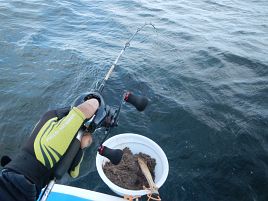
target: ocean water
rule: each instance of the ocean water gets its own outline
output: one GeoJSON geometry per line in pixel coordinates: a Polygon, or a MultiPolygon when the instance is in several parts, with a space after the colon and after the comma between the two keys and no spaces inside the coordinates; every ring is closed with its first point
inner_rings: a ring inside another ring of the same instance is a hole
{"type": "MultiPolygon", "coordinates": [[[[264,201],[268,199],[268,0],[232,0],[204,0],[196,1],[174,0],[104,0],[96,1],[76,0],[72,1],[58,0],[30,0],[26,1],[14,0],[0,0],[0,154],[14,157],[28,137],[35,124],[45,111],[71,104],[76,97],[94,87],[97,82],[103,78],[128,38],[141,26],[146,22],[152,22],[156,28],[146,27],[135,38],[119,62],[104,90],[104,96],[108,104],[117,105],[124,90],[129,90],[146,96],[151,100],[148,107],[142,114],[129,105],[123,105],[119,126],[113,130],[112,135],[127,132],[138,133],[150,138],[160,145],[168,157],[170,167],[168,179],[160,189],[162,200],[213,201],[219,200],[234,201],[264,201]]],[[[66,176],[59,182],[105,193],[113,194],[98,176],[95,165],[96,150],[103,136],[102,132],[98,132],[91,147],[87,150],[80,177],[74,180],[66,176]]]]}

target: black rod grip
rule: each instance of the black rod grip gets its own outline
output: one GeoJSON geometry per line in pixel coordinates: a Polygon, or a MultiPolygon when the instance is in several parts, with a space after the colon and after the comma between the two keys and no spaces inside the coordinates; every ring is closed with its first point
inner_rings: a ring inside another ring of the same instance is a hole
{"type": "Polygon", "coordinates": [[[124,100],[129,103],[133,105],[138,111],[143,111],[146,107],[147,106],[149,101],[148,100],[146,97],[142,96],[135,95],[129,92],[128,91],[125,95],[124,100]]]}
{"type": "Polygon", "coordinates": [[[75,138],[70,145],[67,150],[63,157],[59,162],[57,165],[54,175],[56,178],[57,179],[61,179],[64,174],[68,171],[75,157],[79,150],[81,142],[80,144],[80,141],[76,138],[75,138]]]}
{"type": "Polygon", "coordinates": [[[123,155],[123,151],[119,149],[111,149],[105,146],[101,145],[98,149],[99,154],[107,158],[111,161],[111,163],[115,165],[119,164],[121,160],[123,155]]]}

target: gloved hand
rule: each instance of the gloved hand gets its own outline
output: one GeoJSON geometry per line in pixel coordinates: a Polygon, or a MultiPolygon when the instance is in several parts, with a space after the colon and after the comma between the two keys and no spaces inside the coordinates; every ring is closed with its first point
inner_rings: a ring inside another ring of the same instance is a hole
{"type": "Polygon", "coordinates": [[[98,108],[99,104],[96,99],[93,98],[84,102],[76,107],[70,108],[70,107],[47,112],[40,120],[35,127],[29,139],[26,144],[14,159],[5,166],[5,168],[13,170],[18,173],[22,174],[37,186],[38,192],[48,183],[48,181],[54,177],[54,172],[62,158],[67,158],[65,157],[66,152],[76,136],[77,132],[86,119],[91,118],[95,113],[98,108]]]}

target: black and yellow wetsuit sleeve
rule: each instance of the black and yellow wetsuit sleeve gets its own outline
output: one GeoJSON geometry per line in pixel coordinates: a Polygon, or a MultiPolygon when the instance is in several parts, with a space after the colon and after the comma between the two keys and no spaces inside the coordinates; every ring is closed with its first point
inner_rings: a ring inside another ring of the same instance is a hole
{"type": "MultiPolygon", "coordinates": [[[[38,196],[44,186],[47,185],[50,180],[54,178],[54,171],[59,160],[64,157],[66,152],[70,145],[73,141],[76,136],[78,130],[79,130],[85,119],[85,117],[79,109],[75,107],[72,108],[68,107],[58,109],[49,111],[44,114],[34,128],[31,135],[15,158],[11,161],[7,161],[5,165],[5,169],[18,173],[22,175],[26,178],[32,183],[34,183],[37,191],[36,195],[38,196]]],[[[82,157],[81,156],[79,165],[81,163],[82,157]]]]}
{"type": "Polygon", "coordinates": [[[77,132],[83,123],[85,119],[84,114],[78,109],[75,107],[70,110],[67,116],[63,117],[64,118],[59,119],[59,117],[54,117],[46,121],[46,122],[41,128],[37,134],[34,143],[34,152],[37,159],[41,163],[48,168],[53,168],[54,166],[60,159],[64,154],[68,148],[70,144],[74,138],[77,132]]]}

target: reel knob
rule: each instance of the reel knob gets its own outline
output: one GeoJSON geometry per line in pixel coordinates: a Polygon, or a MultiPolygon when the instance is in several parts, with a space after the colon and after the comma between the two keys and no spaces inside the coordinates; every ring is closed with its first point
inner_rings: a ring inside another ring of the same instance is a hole
{"type": "Polygon", "coordinates": [[[142,96],[135,95],[129,92],[126,92],[125,97],[124,95],[124,100],[129,103],[133,105],[138,111],[142,111],[145,110],[146,106],[147,106],[149,101],[146,97],[142,96]]]}
{"type": "Polygon", "coordinates": [[[107,158],[111,161],[112,164],[117,165],[119,164],[121,160],[123,155],[123,151],[120,149],[111,149],[105,146],[101,145],[98,149],[98,153],[103,156],[107,158]]]}

